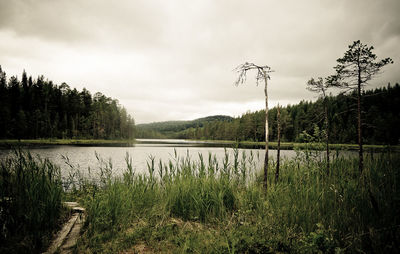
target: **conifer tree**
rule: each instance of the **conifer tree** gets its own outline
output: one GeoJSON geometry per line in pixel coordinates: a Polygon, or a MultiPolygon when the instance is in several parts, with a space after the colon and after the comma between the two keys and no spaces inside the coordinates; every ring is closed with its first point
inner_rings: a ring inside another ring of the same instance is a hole
{"type": "Polygon", "coordinates": [[[337,59],[338,64],[334,68],[336,72],[335,74],[328,77],[327,81],[330,86],[340,87],[346,91],[356,91],[357,99],[357,127],[359,151],[359,170],[361,174],[363,171],[363,123],[361,111],[362,111],[362,90],[374,76],[378,74],[383,66],[393,63],[392,58],[385,58],[378,61],[376,60],[377,56],[372,52],[374,48],[373,46],[367,46],[358,40],[353,42],[342,58],[337,59]]]}

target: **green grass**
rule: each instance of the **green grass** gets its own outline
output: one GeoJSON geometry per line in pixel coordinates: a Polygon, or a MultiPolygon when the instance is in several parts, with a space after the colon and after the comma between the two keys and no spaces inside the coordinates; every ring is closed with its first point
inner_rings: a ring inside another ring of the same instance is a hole
{"type": "MultiPolygon", "coordinates": [[[[151,157],[148,163],[148,174],[137,175],[128,156],[125,174],[118,177],[112,176],[112,165],[104,165],[101,169],[101,179],[95,182],[85,181],[81,183],[84,187],[71,192],[87,209],[88,215],[84,233],[77,246],[77,252],[89,253],[149,250],[155,252],[180,253],[247,253],[292,252],[297,253],[398,252],[400,240],[400,206],[399,173],[400,159],[398,154],[382,154],[373,158],[365,157],[365,173],[360,176],[356,159],[337,159],[332,162],[330,175],[325,172],[324,162],[308,158],[301,151],[296,159],[282,162],[279,182],[275,184],[271,171],[267,193],[263,188],[259,171],[255,167],[256,156],[239,154],[235,149],[233,160],[227,156],[220,162],[211,154],[206,158],[192,159],[188,156],[180,158],[176,154],[167,162],[159,162],[151,157]]],[[[273,161],[269,168],[274,169],[273,161]]]]}
{"type": "Polygon", "coordinates": [[[31,154],[18,150],[13,154],[15,155],[0,160],[0,243],[0,253],[40,253],[48,245],[54,230],[57,229],[60,223],[66,215],[66,211],[63,209],[61,201],[63,195],[63,191],[60,173],[60,169],[48,160],[43,160],[38,157],[32,157],[31,154]]]}

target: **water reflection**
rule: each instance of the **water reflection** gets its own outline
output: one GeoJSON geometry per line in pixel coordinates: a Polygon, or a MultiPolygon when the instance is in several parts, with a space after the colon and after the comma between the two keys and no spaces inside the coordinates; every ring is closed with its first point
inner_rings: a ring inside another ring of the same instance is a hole
{"type": "MultiPolygon", "coordinates": [[[[180,140],[155,140],[139,139],[137,143],[133,146],[128,147],[92,146],[63,145],[51,146],[44,146],[27,148],[31,153],[36,154],[43,158],[47,158],[60,166],[62,170],[63,176],[67,175],[71,168],[69,164],[76,168],[80,168],[83,173],[87,174],[89,167],[94,175],[99,167],[99,162],[95,155],[97,153],[106,163],[110,160],[113,166],[113,172],[117,175],[124,171],[126,167],[125,157],[127,153],[132,159],[133,167],[137,173],[147,173],[147,162],[150,156],[155,157],[156,164],[161,160],[165,163],[174,158],[175,154],[180,157],[185,157],[188,153],[192,160],[198,160],[200,154],[206,159],[210,153],[217,158],[221,165],[225,155],[225,151],[228,153],[231,160],[233,159],[233,149],[231,144],[221,144],[213,142],[180,140]],[[64,159],[68,157],[69,165],[64,159]]],[[[262,168],[265,153],[264,149],[244,149],[240,148],[239,151],[241,157],[243,152],[249,158],[251,152],[257,161],[258,168],[262,168]]],[[[281,158],[286,159],[290,159],[296,157],[296,152],[292,150],[281,150],[281,158]]],[[[0,150],[0,158],[5,156],[11,152],[11,150],[0,150]]],[[[276,160],[276,150],[270,149],[269,156],[276,160]]]]}

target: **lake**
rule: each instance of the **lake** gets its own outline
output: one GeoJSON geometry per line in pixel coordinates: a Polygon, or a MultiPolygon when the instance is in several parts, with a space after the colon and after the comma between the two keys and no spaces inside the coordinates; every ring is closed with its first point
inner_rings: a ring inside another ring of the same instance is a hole
{"type": "MultiPolygon", "coordinates": [[[[113,174],[118,175],[126,169],[126,164],[125,160],[127,153],[132,159],[133,167],[137,173],[147,173],[147,163],[152,155],[155,159],[156,166],[161,159],[163,163],[168,163],[169,160],[174,160],[175,152],[180,157],[184,157],[188,154],[193,161],[200,159],[198,158],[200,153],[207,162],[210,153],[217,158],[221,166],[226,150],[232,162],[234,149],[229,147],[223,147],[223,144],[198,141],[163,139],[137,139],[138,143],[130,147],[92,146],[64,145],[60,145],[33,147],[27,148],[32,154],[38,155],[42,158],[47,158],[61,167],[62,175],[66,176],[71,170],[70,164],[75,168],[79,168],[86,175],[89,167],[92,173],[99,169],[100,163],[95,154],[106,163],[111,160],[113,167],[113,174]]],[[[257,166],[258,170],[262,168],[265,153],[265,149],[239,149],[241,159],[244,152],[247,160],[253,155],[253,161],[257,166]]],[[[292,150],[281,150],[281,159],[287,158],[290,159],[296,157],[296,152],[292,150]]],[[[12,152],[12,150],[5,149],[0,151],[0,158],[3,158],[12,152]]],[[[272,159],[276,160],[277,151],[270,149],[268,154],[272,159]]]]}

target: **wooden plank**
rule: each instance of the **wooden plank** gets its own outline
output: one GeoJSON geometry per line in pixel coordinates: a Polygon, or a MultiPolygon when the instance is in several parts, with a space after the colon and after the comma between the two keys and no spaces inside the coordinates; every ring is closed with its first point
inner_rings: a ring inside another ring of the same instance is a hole
{"type": "Polygon", "coordinates": [[[57,236],[48,249],[45,253],[48,254],[54,254],[61,246],[64,242],[66,238],[71,231],[72,229],[79,217],[79,214],[74,214],[69,221],[65,224],[64,225],[62,229],[58,232],[57,236]]]}

